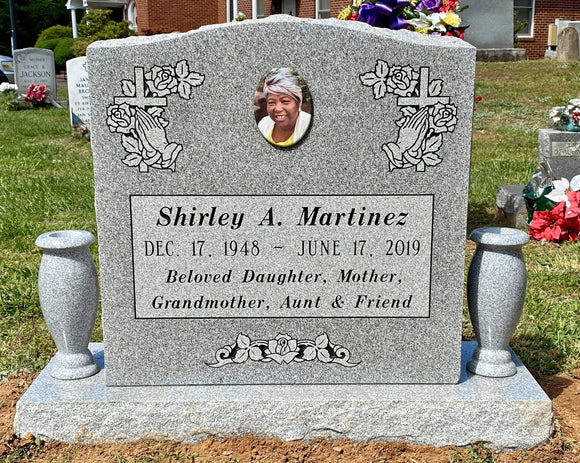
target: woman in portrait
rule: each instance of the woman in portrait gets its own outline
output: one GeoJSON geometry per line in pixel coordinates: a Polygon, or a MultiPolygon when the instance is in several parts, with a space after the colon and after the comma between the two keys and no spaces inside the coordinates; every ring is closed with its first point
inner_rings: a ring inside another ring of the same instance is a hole
{"type": "Polygon", "coordinates": [[[278,68],[266,76],[262,90],[266,103],[267,116],[263,117],[258,123],[258,127],[262,134],[270,143],[283,147],[292,146],[302,138],[310,125],[311,115],[301,109],[304,96],[298,77],[288,68],[278,68]]]}

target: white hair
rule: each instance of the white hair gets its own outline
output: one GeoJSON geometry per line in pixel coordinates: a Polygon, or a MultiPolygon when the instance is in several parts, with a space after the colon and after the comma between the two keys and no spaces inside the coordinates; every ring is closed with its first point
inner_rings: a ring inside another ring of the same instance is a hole
{"type": "Polygon", "coordinates": [[[286,94],[297,100],[300,107],[302,104],[302,90],[297,76],[293,74],[291,70],[287,68],[280,68],[273,71],[266,77],[263,89],[264,96],[267,98],[269,93],[282,94],[286,94]]]}

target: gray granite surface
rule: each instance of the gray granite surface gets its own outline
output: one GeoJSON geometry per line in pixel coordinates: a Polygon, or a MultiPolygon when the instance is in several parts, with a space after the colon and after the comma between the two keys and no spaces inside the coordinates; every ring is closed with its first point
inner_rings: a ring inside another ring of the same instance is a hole
{"type": "Polygon", "coordinates": [[[91,45],[88,50],[92,130],[104,332],[109,385],[412,383],[453,383],[459,380],[465,236],[473,102],[475,48],[461,40],[373,28],[365,24],[334,20],[304,20],[283,15],[257,21],[208,26],[185,34],[112,40],[91,45]],[[292,67],[302,76],[312,95],[312,123],[306,135],[290,149],[270,145],[258,129],[253,111],[261,109],[254,94],[263,76],[275,67],[292,67]],[[302,243],[317,245],[317,255],[301,256],[302,243]],[[262,281],[242,281],[249,271],[265,274],[262,281]]]}
{"type": "Polygon", "coordinates": [[[558,37],[556,59],[561,62],[569,62],[578,61],[580,58],[580,33],[573,27],[566,27],[558,32],[558,37]]]}
{"type": "Polygon", "coordinates": [[[462,25],[470,25],[465,34],[465,40],[480,49],[512,49],[513,45],[513,13],[514,9],[513,0],[471,0],[467,3],[469,7],[461,13],[462,25]]]}
{"type": "Polygon", "coordinates": [[[503,377],[515,375],[518,371],[509,349],[509,342],[519,321],[523,308],[526,293],[527,273],[521,247],[530,241],[527,232],[507,227],[484,227],[473,230],[469,238],[476,243],[477,247],[470,264],[467,282],[467,299],[470,317],[479,344],[467,366],[468,370],[479,375],[494,377],[503,377]]]}
{"type": "Polygon", "coordinates": [[[525,185],[499,185],[495,203],[496,215],[496,219],[501,222],[505,221],[510,226],[517,228],[527,227],[527,210],[525,201],[522,193],[525,185]]]}
{"type": "Polygon", "coordinates": [[[54,54],[52,50],[39,48],[26,48],[15,50],[14,52],[15,82],[20,93],[25,93],[31,84],[38,85],[45,85],[50,92],[52,97],[56,97],[56,74],[55,69],[54,54]]]}
{"type": "Polygon", "coordinates": [[[44,319],[58,350],[53,360],[52,376],[59,379],[75,380],[93,375],[98,372],[98,367],[93,359],[88,346],[95,322],[98,306],[98,285],[96,269],[88,247],[96,240],[91,232],[80,230],[62,230],[44,233],[36,239],[35,244],[44,250],[38,276],[38,292],[44,319]]]}
{"type": "Polygon", "coordinates": [[[552,129],[539,129],[538,139],[539,161],[548,160],[556,178],[558,179],[563,177],[569,180],[576,175],[580,175],[580,133],[576,132],[563,131],[552,129]]]}
{"type": "Polygon", "coordinates": [[[460,383],[453,385],[406,385],[182,386],[106,387],[102,344],[90,345],[96,360],[102,369],[98,376],[76,381],[58,381],[50,376],[52,361],[34,382],[18,403],[15,424],[16,431],[21,437],[28,432],[44,439],[86,443],[113,443],[149,439],[197,442],[209,437],[216,438],[242,435],[247,433],[286,440],[309,440],[319,436],[334,438],[347,438],[357,441],[383,440],[435,445],[468,445],[481,441],[497,450],[523,449],[541,444],[547,440],[552,430],[552,408],[550,400],[516,356],[517,374],[510,378],[488,378],[467,373],[465,364],[476,346],[476,342],[463,342],[462,347],[462,362],[460,383]]]}

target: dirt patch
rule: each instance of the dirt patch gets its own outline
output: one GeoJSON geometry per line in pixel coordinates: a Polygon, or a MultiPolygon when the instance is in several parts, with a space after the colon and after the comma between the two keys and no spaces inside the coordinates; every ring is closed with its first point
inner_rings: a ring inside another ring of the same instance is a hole
{"type": "Polygon", "coordinates": [[[295,442],[286,442],[249,436],[218,441],[210,439],[196,445],[187,445],[178,443],[146,441],[120,445],[92,445],[88,446],[41,442],[30,435],[23,439],[16,438],[12,427],[17,401],[33,380],[35,376],[12,377],[0,383],[0,461],[10,462],[31,461],[42,463],[55,462],[113,462],[118,463],[133,462],[256,463],[285,463],[296,462],[335,463],[430,462],[469,463],[514,463],[527,462],[550,463],[558,462],[567,463],[580,463],[580,368],[571,375],[546,376],[538,380],[553,402],[557,431],[546,445],[526,451],[510,452],[494,454],[488,449],[476,446],[467,449],[454,447],[435,448],[395,442],[356,443],[346,440],[330,440],[319,439],[311,443],[295,442]]]}

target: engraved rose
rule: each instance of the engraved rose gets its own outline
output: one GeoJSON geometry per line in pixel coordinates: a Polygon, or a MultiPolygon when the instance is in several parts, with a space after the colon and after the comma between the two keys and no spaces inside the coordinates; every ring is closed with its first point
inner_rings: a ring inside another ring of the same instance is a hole
{"type": "Polygon", "coordinates": [[[388,92],[402,96],[407,96],[412,94],[418,83],[419,74],[410,66],[402,66],[396,65],[390,68],[386,84],[388,92]]]}
{"type": "Polygon", "coordinates": [[[178,85],[178,80],[175,73],[175,69],[171,66],[155,66],[145,75],[146,83],[152,93],[158,97],[162,97],[171,94],[178,85]]]}
{"type": "Polygon", "coordinates": [[[106,122],[111,132],[115,132],[129,134],[135,126],[135,108],[132,107],[125,103],[118,105],[110,105],[107,109],[107,120],[106,122]]]}
{"type": "Polygon", "coordinates": [[[278,334],[274,340],[268,340],[268,350],[265,357],[270,358],[279,364],[292,362],[299,353],[297,341],[286,334],[278,334]]]}
{"type": "Polygon", "coordinates": [[[430,128],[436,133],[453,132],[457,123],[457,110],[454,105],[437,103],[437,104],[429,108],[430,118],[430,128]]]}

